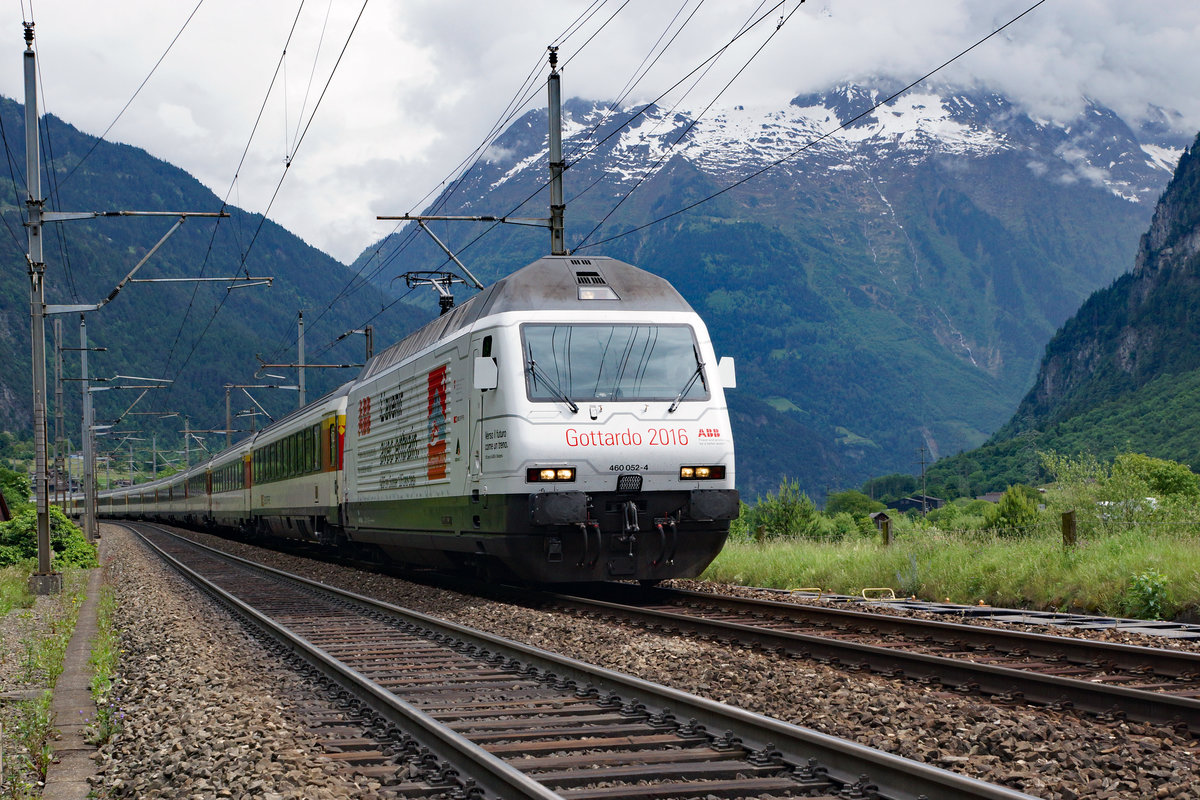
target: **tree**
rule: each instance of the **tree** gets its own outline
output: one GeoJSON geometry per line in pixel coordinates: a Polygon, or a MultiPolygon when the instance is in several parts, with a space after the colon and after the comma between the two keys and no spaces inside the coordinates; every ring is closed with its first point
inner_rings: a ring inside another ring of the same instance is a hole
{"type": "Polygon", "coordinates": [[[1126,453],[1116,457],[1112,471],[1114,477],[1131,478],[1144,482],[1151,494],[1162,496],[1181,495],[1194,497],[1200,495],[1200,476],[1190,470],[1186,465],[1137,453],[1126,453]]]}
{"type": "Polygon", "coordinates": [[[1008,487],[996,505],[989,510],[985,517],[987,526],[997,530],[1000,535],[1019,535],[1038,523],[1038,493],[1030,487],[1018,484],[1008,487]]]}
{"type": "Polygon", "coordinates": [[[856,517],[864,517],[873,512],[883,510],[887,507],[881,502],[872,499],[862,492],[855,490],[849,490],[829,495],[824,510],[827,515],[832,516],[844,512],[856,517]]]}

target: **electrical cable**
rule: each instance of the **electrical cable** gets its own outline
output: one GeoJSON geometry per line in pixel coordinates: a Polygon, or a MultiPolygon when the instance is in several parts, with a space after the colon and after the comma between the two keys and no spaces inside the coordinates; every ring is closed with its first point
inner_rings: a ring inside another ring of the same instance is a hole
{"type": "MultiPolygon", "coordinates": [[[[229,198],[238,185],[240,174],[258,130],[275,84],[279,77],[286,51],[296,30],[304,5],[304,0],[300,0],[281,54],[268,86],[230,184],[222,201],[220,210],[225,211],[229,204],[229,198]]],[[[201,285],[197,283],[194,287],[187,307],[181,317],[174,341],[168,351],[166,364],[169,369],[182,334],[185,329],[201,285]]],[[[213,230],[205,256],[201,264],[200,275],[204,276],[215,243],[215,239],[220,222],[220,218],[213,230]]],[[[248,252],[242,245],[240,237],[240,224],[234,224],[231,233],[241,253],[240,261],[243,266],[248,252]]],[[[220,311],[219,305],[213,313],[220,311]]],[[[196,349],[194,343],[192,353],[196,349]]]]}
{"type": "MultiPolygon", "coordinates": [[[[710,61],[701,73],[697,75],[691,86],[685,90],[666,113],[661,115],[651,128],[648,134],[653,135],[667,120],[671,118],[686,99],[696,88],[718,62],[724,51],[719,51],[717,57],[710,61]]],[[[669,147],[640,179],[630,192],[634,190],[654,172],[656,168],[674,148],[678,143],[695,124],[699,120],[693,120],[685,129],[685,130],[669,147]]],[[[590,184],[572,196],[568,203],[573,202],[589,192],[602,182],[611,178],[611,174],[605,170],[590,184]]],[[[740,30],[744,29],[767,1],[763,0],[751,14],[740,30]]],[[[582,241],[586,241],[595,231],[594,228],[582,241]]],[[[710,101],[709,108],[719,95],[719,94],[710,101]]],[[[776,31],[783,26],[781,22],[776,31]]],[[[702,114],[707,112],[707,107],[702,114]]],[[[722,91],[728,88],[728,84],[722,91]]]]}
{"type": "MultiPolygon", "coordinates": [[[[0,138],[3,142],[7,164],[14,192],[14,208],[20,209],[21,202],[18,178],[14,169],[14,158],[7,137],[3,121],[3,114],[0,114],[0,138]]],[[[0,215],[4,222],[17,247],[19,252],[24,253],[26,245],[19,238],[12,227],[6,215],[0,215]]]]}
{"type": "MultiPolygon", "coordinates": [[[[656,98],[647,104],[607,135],[596,143],[572,163],[567,165],[567,169],[591,155],[599,146],[631,124],[662,98],[705,67],[710,62],[719,57],[728,47],[751,31],[787,1],[780,0],[763,14],[735,35],[712,55],[702,61],[688,73],[669,87],[656,98]]],[[[545,179],[537,185],[533,192],[503,216],[511,216],[532,199],[549,186],[549,179],[545,179]]],[[[502,223],[498,221],[491,224],[460,248],[459,253],[464,252],[494,230],[502,223]]],[[[444,266],[450,259],[446,259],[440,263],[444,266]]]]}
{"type": "Polygon", "coordinates": [[[589,139],[598,131],[630,94],[634,91],[641,81],[658,62],[680,35],[706,1],[700,0],[692,11],[649,64],[647,62],[691,0],[685,0],[673,17],[614,100],[610,102],[600,118],[580,141],[576,143],[566,155],[565,160],[570,160],[589,139]]]}
{"type": "MultiPolygon", "coordinates": [[[[322,90],[316,101],[312,112],[295,145],[294,152],[298,152],[317,114],[358,27],[369,1],[364,1],[322,90]]],[[[245,270],[246,261],[267,220],[267,215],[277,198],[295,157],[288,159],[266,209],[261,213],[259,223],[246,250],[242,255],[241,268],[245,270]]],[[[188,355],[180,366],[177,375],[186,366],[229,296],[232,287],[229,287],[201,332],[188,355]]]]}
{"type": "MultiPolygon", "coordinates": [[[[539,85],[535,77],[543,61],[539,54],[527,76],[479,144],[443,180],[427,193],[417,204],[421,204],[439,188],[450,182],[450,189],[441,195],[432,210],[434,214],[447,204],[479,161],[494,139],[528,103],[535,94],[539,85]]],[[[383,239],[372,254],[314,318],[314,324],[324,317],[340,299],[351,295],[367,284],[405,251],[417,237],[417,229],[413,226],[367,276],[362,278],[363,273],[379,256],[389,239],[404,223],[398,222],[391,233],[383,239]]],[[[572,35],[605,4],[608,0],[594,0],[554,41],[564,41],[572,35]]],[[[288,344],[285,340],[277,346],[274,352],[277,356],[288,344]]],[[[611,15],[606,25],[613,19],[611,15]]]]}
{"type": "Polygon", "coordinates": [[[843,123],[733,183],[703,198],[665,215],[633,228],[579,248],[588,249],[616,240],[640,231],[687,212],[696,207],[726,193],[800,154],[836,133],[846,128],[902,95],[1017,22],[1046,2],[1046,0],[1038,0],[1033,5],[952,57],[902,88],[843,123]]]}
{"type": "Polygon", "coordinates": [[[666,158],[705,116],[715,103],[744,72],[788,21],[799,9],[804,1],[800,1],[786,17],[782,18],[775,28],[739,69],[712,98],[702,111],[693,117],[671,144],[661,153],[655,163],[651,165],[635,183],[583,238],[579,242],[575,249],[579,249],[624,203],[648,178],[655,174],[666,158]]]}
{"type": "Polygon", "coordinates": [[[90,156],[99,144],[113,128],[149,81],[190,23],[204,2],[204,0],[199,0],[170,43],[130,98],[105,130],[96,140],[93,145],[63,179],[63,183],[67,182],[90,156]]]}

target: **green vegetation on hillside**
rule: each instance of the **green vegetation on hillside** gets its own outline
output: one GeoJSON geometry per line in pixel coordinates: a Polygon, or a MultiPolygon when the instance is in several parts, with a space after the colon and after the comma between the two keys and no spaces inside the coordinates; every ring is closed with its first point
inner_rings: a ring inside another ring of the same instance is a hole
{"type": "Polygon", "coordinates": [[[1143,386],[1041,430],[1026,430],[1011,439],[990,442],[978,449],[940,460],[928,469],[927,480],[931,495],[950,498],[1001,490],[1013,483],[1040,484],[1050,479],[1037,454],[1048,451],[1107,460],[1134,449],[1152,456],[1200,468],[1200,373],[1200,369],[1178,374],[1162,375],[1143,386]]]}

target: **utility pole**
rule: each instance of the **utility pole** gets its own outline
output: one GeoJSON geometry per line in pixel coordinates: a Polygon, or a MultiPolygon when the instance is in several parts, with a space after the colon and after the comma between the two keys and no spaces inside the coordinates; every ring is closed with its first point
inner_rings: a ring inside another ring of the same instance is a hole
{"type": "Polygon", "coordinates": [[[365,357],[368,362],[374,354],[373,331],[373,326],[369,324],[361,329],[353,329],[338,336],[334,342],[340,341],[354,334],[360,334],[364,335],[366,344],[365,343],[366,350],[365,357]]]}
{"type": "Polygon", "coordinates": [[[926,474],[925,467],[927,463],[925,456],[926,448],[923,444],[919,449],[921,470],[922,490],[922,517],[926,516],[928,511],[927,502],[926,474]]]}
{"type": "Polygon", "coordinates": [[[35,449],[36,534],[38,557],[37,572],[29,577],[30,592],[39,595],[58,594],[62,589],[62,573],[52,572],[51,561],[47,467],[46,405],[45,320],[44,271],[42,232],[44,200],[41,195],[37,98],[36,89],[36,55],[33,49],[34,24],[28,21],[24,26],[25,50],[23,56],[25,88],[26,203],[28,214],[28,269],[31,282],[31,317],[33,414],[35,449]]]}
{"type": "Polygon", "coordinates": [[[550,192],[550,213],[549,224],[551,235],[551,255],[566,255],[564,214],[565,206],[562,175],[564,168],[562,149],[560,74],[557,69],[558,55],[556,46],[550,46],[549,51],[549,63],[551,70],[547,83],[548,94],[549,148],[550,192]]]}
{"type": "Polygon", "coordinates": [[[305,357],[304,338],[303,309],[299,309],[298,314],[298,372],[299,400],[298,407],[303,408],[306,403],[305,374],[305,357]]]}
{"type": "Polygon", "coordinates": [[[56,493],[56,499],[63,511],[66,512],[66,505],[67,489],[64,485],[63,468],[63,401],[62,378],[63,363],[62,352],[62,330],[61,319],[55,318],[54,323],[55,359],[55,429],[54,468],[56,493]]]}
{"type": "Polygon", "coordinates": [[[96,513],[96,493],[94,419],[91,393],[88,380],[88,350],[86,328],[86,316],[80,313],[80,339],[82,395],[83,411],[82,430],[84,467],[83,485],[84,501],[84,529],[86,541],[95,541],[97,532],[96,513]]]}

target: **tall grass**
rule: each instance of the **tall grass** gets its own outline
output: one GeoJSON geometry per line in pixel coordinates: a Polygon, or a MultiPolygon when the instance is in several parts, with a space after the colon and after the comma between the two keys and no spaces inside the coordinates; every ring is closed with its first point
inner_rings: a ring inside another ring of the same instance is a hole
{"type": "Polygon", "coordinates": [[[35,598],[29,591],[28,586],[29,577],[32,567],[25,565],[16,565],[8,567],[0,568],[0,616],[4,615],[16,608],[26,608],[32,605],[35,598]]]}
{"type": "Polygon", "coordinates": [[[1043,462],[1058,481],[1042,493],[1026,487],[1011,487],[999,504],[962,500],[925,517],[900,516],[893,520],[893,544],[885,547],[864,514],[855,515],[853,524],[846,524],[847,513],[823,517],[794,486],[785,481],[778,492],[746,507],[732,528],[730,542],[702,577],[710,580],[786,589],[817,586],[828,592],[858,595],[864,588],[889,587],[901,595],[955,602],[1080,611],[1145,618],[1200,616],[1200,478],[1182,465],[1132,454],[1120,455],[1111,463],[1046,454],[1043,462]],[[1064,546],[1061,529],[1062,513],[1074,512],[1079,540],[1073,547],[1064,546]]]}
{"type": "Polygon", "coordinates": [[[878,541],[859,538],[837,542],[803,540],[731,541],[703,575],[708,580],[785,589],[820,586],[824,591],[856,595],[868,587],[891,587],[900,595],[915,595],[923,599],[1047,609],[1074,609],[1111,615],[1133,615],[1139,598],[1130,596],[1135,576],[1152,571],[1167,590],[1161,615],[1168,617],[1200,610],[1200,543],[1195,538],[1166,534],[1152,534],[1136,529],[1099,538],[1084,538],[1075,548],[1064,548],[1059,535],[1045,531],[1018,537],[949,534],[931,530],[906,532],[887,548],[878,541]]]}

